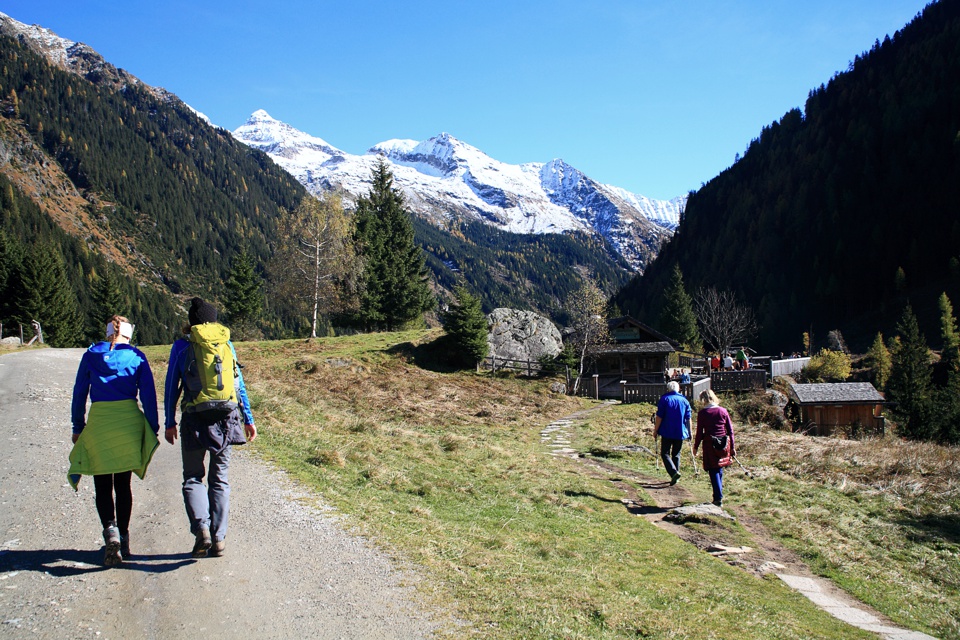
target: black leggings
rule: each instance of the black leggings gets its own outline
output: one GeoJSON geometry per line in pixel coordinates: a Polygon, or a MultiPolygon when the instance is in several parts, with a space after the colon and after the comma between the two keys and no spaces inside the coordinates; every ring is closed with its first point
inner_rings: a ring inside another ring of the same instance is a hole
{"type": "Polygon", "coordinates": [[[123,536],[128,532],[133,502],[131,484],[131,471],[121,473],[100,475],[93,476],[96,495],[96,505],[103,529],[116,525],[123,536]],[[114,491],[116,495],[116,506],[114,502],[114,491]]]}

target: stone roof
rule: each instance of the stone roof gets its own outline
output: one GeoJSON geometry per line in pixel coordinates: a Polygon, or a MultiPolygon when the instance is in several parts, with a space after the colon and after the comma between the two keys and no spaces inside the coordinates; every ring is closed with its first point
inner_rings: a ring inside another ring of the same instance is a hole
{"type": "Polygon", "coordinates": [[[844,404],[867,403],[882,403],[886,400],[874,387],[871,383],[817,383],[815,384],[792,384],[791,389],[797,400],[802,404],[844,404]]]}

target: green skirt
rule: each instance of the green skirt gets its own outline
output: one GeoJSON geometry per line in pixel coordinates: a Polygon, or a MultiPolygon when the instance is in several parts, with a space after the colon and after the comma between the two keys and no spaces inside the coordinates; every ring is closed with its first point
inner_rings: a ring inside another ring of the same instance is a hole
{"type": "Polygon", "coordinates": [[[135,400],[92,402],[86,426],[80,435],[69,456],[70,466],[67,479],[76,491],[82,475],[102,475],[132,471],[142,479],[160,441],[152,430],[135,400]]]}

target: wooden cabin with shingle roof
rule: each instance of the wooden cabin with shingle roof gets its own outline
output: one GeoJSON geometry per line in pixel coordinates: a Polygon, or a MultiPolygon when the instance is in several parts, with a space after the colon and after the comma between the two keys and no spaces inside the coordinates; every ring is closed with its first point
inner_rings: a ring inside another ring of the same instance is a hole
{"type": "Polygon", "coordinates": [[[600,398],[623,398],[623,381],[630,385],[643,384],[654,384],[662,386],[665,382],[664,373],[668,366],[669,356],[680,348],[678,343],[647,325],[627,315],[609,320],[608,327],[614,342],[592,348],[590,354],[594,365],[595,387],[592,391],[600,398]]]}
{"type": "Polygon", "coordinates": [[[882,394],[870,383],[852,383],[833,383],[791,384],[789,393],[791,400],[799,410],[801,428],[806,432],[814,435],[829,436],[838,430],[861,427],[865,433],[885,433],[885,419],[882,412],[886,401],[882,394]]]}

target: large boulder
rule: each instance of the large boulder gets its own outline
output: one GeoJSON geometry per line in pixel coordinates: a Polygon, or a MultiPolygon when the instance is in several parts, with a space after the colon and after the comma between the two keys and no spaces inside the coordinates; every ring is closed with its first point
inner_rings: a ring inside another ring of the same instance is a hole
{"type": "Polygon", "coordinates": [[[502,308],[497,308],[487,316],[489,330],[488,339],[490,355],[500,359],[524,360],[537,362],[543,356],[555,357],[561,352],[563,347],[561,334],[551,320],[533,312],[502,308]]]}

